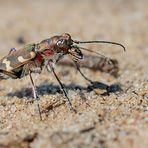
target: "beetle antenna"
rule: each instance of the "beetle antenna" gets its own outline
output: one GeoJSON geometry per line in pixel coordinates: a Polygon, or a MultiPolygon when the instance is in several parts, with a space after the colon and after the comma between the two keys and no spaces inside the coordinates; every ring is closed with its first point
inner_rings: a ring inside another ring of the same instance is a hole
{"type": "Polygon", "coordinates": [[[85,44],[89,43],[87,44],[92,43],[106,44],[112,44],[117,45],[123,48],[124,50],[125,51],[126,51],[126,47],[125,49],[124,45],[121,44],[116,42],[104,41],[80,41],[74,40],[73,42],[77,44],[85,44]]]}

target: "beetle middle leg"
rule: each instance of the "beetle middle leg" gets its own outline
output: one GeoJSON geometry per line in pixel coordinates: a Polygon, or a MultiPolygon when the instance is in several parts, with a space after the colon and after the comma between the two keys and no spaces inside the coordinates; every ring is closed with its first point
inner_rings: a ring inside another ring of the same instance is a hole
{"type": "Polygon", "coordinates": [[[74,111],[76,113],[77,112],[73,107],[69,97],[68,96],[68,95],[63,84],[58,77],[51,62],[48,62],[48,63],[47,67],[46,65],[47,71],[51,71],[58,82],[61,88],[66,99],[67,101],[68,99],[68,105],[69,103],[70,110],[74,111]]]}

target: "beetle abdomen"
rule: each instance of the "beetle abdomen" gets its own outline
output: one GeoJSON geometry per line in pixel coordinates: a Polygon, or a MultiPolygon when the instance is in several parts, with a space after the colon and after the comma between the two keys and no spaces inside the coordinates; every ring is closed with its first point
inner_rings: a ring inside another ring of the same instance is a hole
{"type": "Polygon", "coordinates": [[[30,44],[26,46],[25,47],[10,54],[9,54],[0,60],[0,69],[2,69],[10,72],[11,71],[25,64],[30,60],[33,60],[31,59],[35,58],[36,55],[35,50],[35,44],[30,44]]]}

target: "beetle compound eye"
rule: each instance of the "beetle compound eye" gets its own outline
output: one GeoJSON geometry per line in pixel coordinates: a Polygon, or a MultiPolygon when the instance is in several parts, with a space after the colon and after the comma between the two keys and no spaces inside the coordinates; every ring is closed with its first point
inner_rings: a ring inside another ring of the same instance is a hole
{"type": "Polygon", "coordinates": [[[59,47],[65,47],[66,45],[66,40],[62,39],[58,41],[57,44],[59,47]]]}

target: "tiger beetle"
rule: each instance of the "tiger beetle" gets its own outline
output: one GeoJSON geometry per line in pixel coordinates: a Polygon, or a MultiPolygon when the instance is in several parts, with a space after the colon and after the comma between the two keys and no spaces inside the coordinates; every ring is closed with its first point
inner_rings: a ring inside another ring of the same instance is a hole
{"type": "Polygon", "coordinates": [[[18,50],[14,48],[11,49],[8,55],[7,55],[0,60],[0,73],[13,79],[21,78],[28,75],[31,83],[34,99],[36,100],[37,104],[37,109],[39,113],[40,119],[41,121],[42,119],[41,112],[39,102],[40,99],[37,93],[37,91],[32,77],[32,73],[41,73],[43,66],[45,66],[47,70],[48,71],[52,72],[54,76],[58,82],[62,90],[64,95],[67,100],[71,110],[75,112],[77,111],[73,108],[73,107],[71,102],[68,96],[64,86],[58,77],[55,71],[54,66],[58,61],[66,55],[69,55],[76,66],[76,67],[82,76],[87,80],[88,80],[80,70],[78,63],[78,61],[83,59],[83,54],[81,50],[90,51],[88,52],[93,52],[96,54],[100,55],[101,54],[97,52],[83,47],[78,46],[78,44],[103,43],[119,45],[120,46],[125,50],[125,47],[121,44],[116,42],[102,41],[82,41],[72,40],[71,36],[67,33],[64,33],[64,34],[52,37],[44,40],[39,43],[35,44],[29,44],[18,50]]]}

